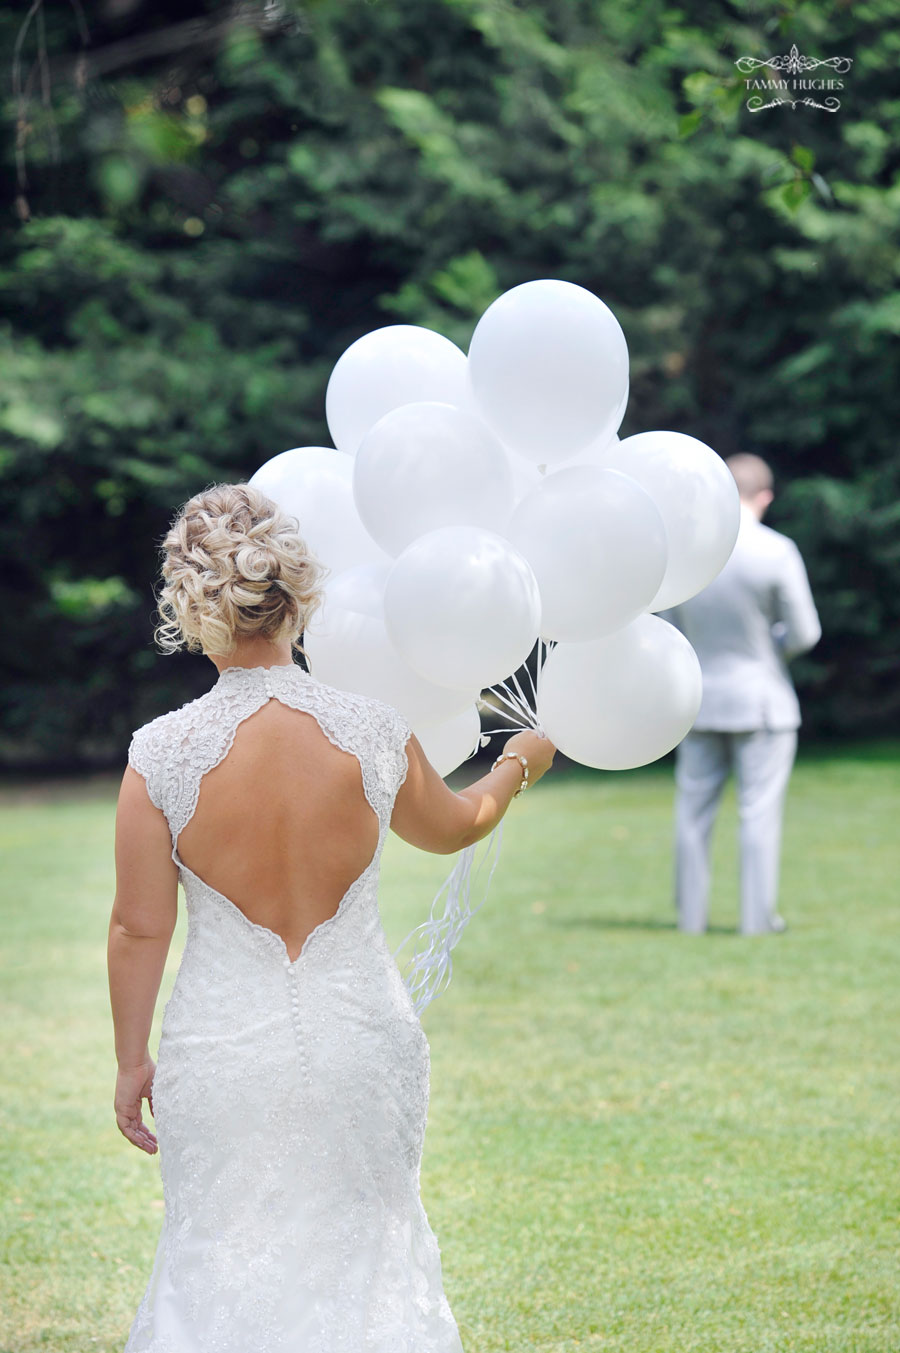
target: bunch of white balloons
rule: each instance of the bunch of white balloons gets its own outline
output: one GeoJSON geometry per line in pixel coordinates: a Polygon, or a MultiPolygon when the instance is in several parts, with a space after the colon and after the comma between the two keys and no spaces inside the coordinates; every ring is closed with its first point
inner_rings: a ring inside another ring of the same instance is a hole
{"type": "Polygon", "coordinates": [[[336,363],[327,388],[326,415],[336,448],[305,447],[287,451],[264,464],[250,481],[296,518],[310,548],[330,570],[323,604],[304,637],[314,675],[328,684],[385,699],[404,714],[442,775],[470,756],[480,737],[479,697],[524,664],[539,638],[552,644],[537,680],[536,721],[565,755],[593,767],[622,770],[656,760],[679,742],[696,718],[702,689],[696,656],[682,633],[655,614],[697,593],[719,572],[733,549],[739,522],[738,495],[731,474],[716,452],[692,437],[664,430],[617,439],[628,396],[628,352],[623,332],[611,310],[588,290],[561,280],[525,282],[499,297],[479,320],[467,355],[439,333],[406,324],[377,329],[354,342],[336,363]]]}

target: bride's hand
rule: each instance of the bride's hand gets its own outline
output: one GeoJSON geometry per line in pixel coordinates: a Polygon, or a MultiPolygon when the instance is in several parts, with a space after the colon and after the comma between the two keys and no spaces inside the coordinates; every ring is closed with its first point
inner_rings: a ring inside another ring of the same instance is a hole
{"type": "Polygon", "coordinates": [[[513,735],[505,744],[504,751],[514,753],[525,757],[528,763],[529,785],[533,785],[551,766],[557,749],[546,736],[542,736],[532,730],[527,729],[513,735]]]}
{"type": "Polygon", "coordinates": [[[153,1112],[152,1087],[156,1064],[149,1057],[144,1063],[132,1068],[119,1068],[116,1085],[114,1103],[117,1126],[124,1136],[133,1144],[149,1154],[155,1154],[158,1148],[157,1139],[149,1127],[144,1124],[142,1114],[142,1099],[147,1098],[151,1113],[153,1112]]]}

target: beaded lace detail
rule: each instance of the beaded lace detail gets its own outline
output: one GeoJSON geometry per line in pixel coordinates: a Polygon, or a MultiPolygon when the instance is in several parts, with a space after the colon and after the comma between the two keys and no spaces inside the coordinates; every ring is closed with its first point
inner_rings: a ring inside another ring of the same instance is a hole
{"type": "Polygon", "coordinates": [[[132,1327],[125,1353],[462,1353],[458,1334],[443,1291],[439,1251],[419,1200],[419,1173],[428,1102],[428,1043],[384,936],[376,904],[380,858],[396,794],[405,777],[408,728],[396,711],[377,701],[325,687],[296,666],[226,670],[209,693],[137,730],[128,761],[145,779],[150,797],[168,821],[188,911],[188,934],[175,986],[165,1009],[154,1083],[154,1112],[166,1211],[152,1275],[132,1327]],[[177,839],[196,807],[202,777],[227,755],[240,724],[271,698],[313,716],[332,744],[358,757],[365,794],[379,820],[375,857],[345,895],[335,915],[313,930],[294,962],[279,935],[258,924],[182,864],[177,839]]]}
{"type": "Polygon", "coordinates": [[[332,744],[357,756],[361,764],[364,792],[383,826],[388,824],[393,801],[406,773],[405,745],[410,731],[398,712],[378,701],[324,686],[294,664],[267,668],[226,668],[213,688],[206,695],[145,725],[133,735],[128,762],[146,778],[150,799],[167,817],[174,844],[196,808],[202,776],[219,764],[231,748],[238,726],[271,698],[313,716],[332,744]]]}

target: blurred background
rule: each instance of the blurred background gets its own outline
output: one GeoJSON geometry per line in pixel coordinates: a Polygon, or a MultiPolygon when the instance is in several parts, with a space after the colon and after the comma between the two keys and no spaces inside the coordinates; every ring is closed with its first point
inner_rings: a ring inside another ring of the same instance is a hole
{"type": "Polygon", "coordinates": [[[205,659],[156,655],[152,639],[156,547],[177,505],[211,481],[243,479],[284,448],[328,443],[323,394],[334,360],[362,332],[397,321],[431,326],[465,347],[478,317],[499,292],[534,277],[563,277],[599,294],[621,321],[631,349],[632,389],[622,435],[662,427],[696,435],[725,456],[739,450],[763,455],[777,476],[769,523],[796,539],[807,562],[825,638],[796,668],[808,739],[865,738],[900,730],[900,573],[897,340],[900,330],[898,14],[892,0],[853,3],[697,3],[676,9],[666,0],[310,0],[205,0],[34,0],[0,9],[6,72],[2,145],[11,192],[0,244],[0,614],[4,683],[0,759],[7,769],[45,772],[119,764],[132,728],[209,686],[205,659]],[[786,52],[793,43],[811,57],[852,57],[836,113],[801,105],[751,113],[736,58],[786,52]]]}

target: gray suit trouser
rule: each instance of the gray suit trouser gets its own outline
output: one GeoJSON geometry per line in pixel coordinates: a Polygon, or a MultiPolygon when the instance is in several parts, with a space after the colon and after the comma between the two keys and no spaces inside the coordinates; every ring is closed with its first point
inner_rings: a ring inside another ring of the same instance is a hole
{"type": "Polygon", "coordinates": [[[713,826],[726,780],[732,769],[736,776],[741,864],[741,933],[754,934],[769,932],[776,912],[782,820],[785,795],[796,752],[797,732],[763,730],[739,733],[700,731],[690,732],[678,747],[676,762],[676,897],[679,929],[696,934],[706,930],[710,879],[709,853],[713,826]]]}

